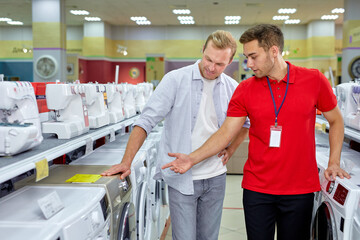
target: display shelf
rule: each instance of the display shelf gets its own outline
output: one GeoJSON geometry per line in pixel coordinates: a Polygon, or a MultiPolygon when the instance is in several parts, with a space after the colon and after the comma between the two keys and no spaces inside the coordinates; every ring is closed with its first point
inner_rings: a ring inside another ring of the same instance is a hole
{"type": "MultiPolygon", "coordinates": [[[[360,131],[349,127],[345,126],[344,131],[344,136],[349,139],[357,142],[360,143],[360,131]]],[[[322,116],[317,116],[316,118],[316,122],[320,124],[326,124],[326,128],[329,129],[329,124],[327,120],[322,116]]]]}
{"type": "Polygon", "coordinates": [[[46,158],[47,161],[51,161],[56,158],[88,144],[92,145],[93,141],[105,136],[111,135],[120,130],[132,125],[139,116],[137,115],[133,117],[112,125],[108,125],[98,129],[92,129],[87,133],[71,139],[63,140],[58,139],[52,134],[43,134],[44,140],[40,145],[32,149],[14,156],[4,157],[0,157],[0,183],[4,182],[28,171],[35,168],[35,163],[46,158]]]}

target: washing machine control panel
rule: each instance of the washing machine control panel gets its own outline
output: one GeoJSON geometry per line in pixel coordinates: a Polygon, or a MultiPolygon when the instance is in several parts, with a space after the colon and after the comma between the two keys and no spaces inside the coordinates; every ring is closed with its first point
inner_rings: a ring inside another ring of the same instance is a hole
{"type": "Polygon", "coordinates": [[[338,185],[335,192],[333,199],[339,203],[339,204],[344,205],[346,199],[348,195],[348,191],[345,187],[340,184],[338,184],[338,185]]]}

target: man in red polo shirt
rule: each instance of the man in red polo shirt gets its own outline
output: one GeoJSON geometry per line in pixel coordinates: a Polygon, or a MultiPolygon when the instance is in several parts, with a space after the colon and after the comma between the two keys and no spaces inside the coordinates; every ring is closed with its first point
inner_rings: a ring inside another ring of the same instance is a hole
{"type": "Polygon", "coordinates": [[[168,153],[177,159],[162,168],[170,167],[175,172],[183,173],[199,162],[223,149],[240,130],[248,115],[251,123],[249,134],[250,139],[248,160],[244,167],[244,175],[242,185],[244,189],[243,200],[247,233],[249,240],[262,240],[273,239],[276,225],[278,239],[305,240],[310,238],[310,230],[314,193],[320,190],[320,186],[315,156],[315,125],[316,109],[320,110],[329,123],[330,157],[325,176],[328,180],[333,179],[337,176],[350,178],[349,174],[340,168],[340,156],[344,133],[343,120],[329,82],[318,70],[299,67],[285,61],[282,57],[284,42],[283,34],[277,26],[268,24],[261,24],[249,29],[241,36],[240,41],[243,45],[244,55],[248,58],[247,66],[253,70],[255,76],[240,83],[235,92],[229,104],[226,120],[221,128],[200,148],[189,155],[177,153],[168,153]]]}

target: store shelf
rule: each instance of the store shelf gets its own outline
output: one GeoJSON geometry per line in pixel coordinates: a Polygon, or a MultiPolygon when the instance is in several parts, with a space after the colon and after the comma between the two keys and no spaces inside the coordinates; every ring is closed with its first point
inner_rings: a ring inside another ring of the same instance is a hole
{"type": "Polygon", "coordinates": [[[76,149],[83,146],[90,145],[96,140],[105,136],[110,135],[114,136],[115,132],[123,129],[128,126],[132,125],[139,116],[138,115],[133,117],[112,125],[105,126],[99,129],[91,130],[87,133],[72,139],[62,140],[57,139],[54,135],[48,134],[43,134],[44,140],[40,145],[28,151],[13,156],[5,157],[0,157],[0,183],[4,182],[30,170],[35,168],[35,163],[46,158],[47,161],[51,161],[56,158],[76,149]]]}
{"type": "MultiPolygon", "coordinates": [[[[360,131],[355,129],[351,128],[345,126],[344,131],[344,136],[349,139],[357,142],[360,143],[360,131]]],[[[326,128],[329,129],[329,124],[327,120],[322,116],[317,116],[316,118],[316,122],[320,124],[326,124],[326,128]]]]}

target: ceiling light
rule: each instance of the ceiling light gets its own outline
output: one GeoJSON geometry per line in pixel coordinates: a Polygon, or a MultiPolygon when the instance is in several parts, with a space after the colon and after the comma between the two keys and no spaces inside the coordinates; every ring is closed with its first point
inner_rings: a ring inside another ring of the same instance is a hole
{"type": "Polygon", "coordinates": [[[10,18],[0,18],[0,22],[7,22],[12,21],[10,18]]]}
{"type": "Polygon", "coordinates": [[[141,16],[137,16],[129,18],[133,21],[146,21],[147,19],[147,18],[143,16],[139,17],[141,16]]]}
{"type": "Polygon", "coordinates": [[[294,8],[280,8],[278,11],[279,14],[292,14],[296,12],[297,10],[294,8]]]}
{"type": "Polygon", "coordinates": [[[190,24],[195,24],[195,21],[191,20],[184,20],[179,22],[181,23],[179,24],[192,25],[190,24]]]}
{"type": "Polygon", "coordinates": [[[331,11],[333,13],[344,13],[345,12],[344,8],[336,8],[331,11]]]}
{"type": "Polygon", "coordinates": [[[152,23],[148,20],[144,20],[146,21],[136,21],[136,24],[141,25],[149,25],[152,23]]]}
{"type": "Polygon", "coordinates": [[[230,25],[231,24],[239,24],[240,21],[236,20],[226,20],[225,23],[226,24],[230,25]]]}
{"type": "Polygon", "coordinates": [[[101,18],[97,17],[85,17],[85,20],[88,21],[101,21],[101,18]]]}
{"type": "Polygon", "coordinates": [[[189,14],[192,12],[188,9],[174,9],[173,12],[175,14],[189,14]]]}
{"type": "Polygon", "coordinates": [[[19,21],[8,21],[7,23],[11,25],[23,25],[23,22],[19,21]]]}
{"type": "Polygon", "coordinates": [[[177,17],[179,21],[189,21],[193,20],[193,17],[191,16],[179,16],[177,17]]]}
{"type": "Polygon", "coordinates": [[[289,19],[284,22],[286,24],[299,24],[300,23],[300,19],[289,19]]]}
{"type": "Polygon", "coordinates": [[[241,18],[241,16],[225,16],[225,21],[239,21],[241,18]]]}
{"type": "Polygon", "coordinates": [[[74,15],[89,15],[89,12],[85,10],[70,10],[70,13],[74,15]]]}
{"type": "Polygon", "coordinates": [[[323,15],[321,18],[321,20],[334,20],[338,18],[340,16],[336,15],[323,15]]]}
{"type": "Polygon", "coordinates": [[[281,15],[279,16],[273,16],[273,18],[271,19],[276,20],[288,20],[289,18],[289,16],[287,15],[281,15]]]}

